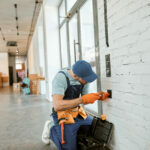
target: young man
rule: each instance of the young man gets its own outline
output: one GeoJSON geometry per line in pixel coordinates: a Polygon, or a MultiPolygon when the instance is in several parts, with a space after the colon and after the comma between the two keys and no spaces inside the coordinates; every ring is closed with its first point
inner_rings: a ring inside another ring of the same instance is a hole
{"type": "Polygon", "coordinates": [[[110,95],[106,92],[102,92],[92,93],[88,94],[88,84],[86,83],[90,83],[97,79],[97,76],[93,71],[89,63],[83,60],[78,60],[72,67],[72,69],[65,69],[61,71],[54,77],[52,85],[52,89],[53,105],[54,106],[53,110],[53,114],[52,114],[54,122],[55,125],[50,129],[50,137],[52,141],[56,144],[58,150],[75,150],[77,149],[76,140],[77,132],[80,126],[83,125],[91,125],[93,119],[85,113],[84,109],[79,105],[82,104],[88,104],[93,103],[97,100],[104,100],[110,95]]]}

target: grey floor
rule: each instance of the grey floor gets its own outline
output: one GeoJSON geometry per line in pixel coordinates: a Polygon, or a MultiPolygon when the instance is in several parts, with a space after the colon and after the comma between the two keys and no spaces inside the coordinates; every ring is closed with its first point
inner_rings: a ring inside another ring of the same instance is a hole
{"type": "Polygon", "coordinates": [[[26,96],[22,94],[18,93],[12,91],[12,88],[0,88],[0,150],[50,150],[54,149],[52,148],[48,145],[44,145],[41,140],[41,137],[45,121],[49,118],[50,110],[50,103],[43,97],[45,96],[38,96],[32,95],[26,96]]]}

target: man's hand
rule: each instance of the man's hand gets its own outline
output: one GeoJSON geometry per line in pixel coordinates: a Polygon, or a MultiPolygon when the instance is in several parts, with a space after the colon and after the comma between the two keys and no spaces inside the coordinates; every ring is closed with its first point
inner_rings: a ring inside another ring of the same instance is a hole
{"type": "Polygon", "coordinates": [[[100,100],[103,101],[107,99],[109,95],[109,93],[108,92],[104,92],[98,91],[100,92],[96,92],[100,95],[100,100]]]}
{"type": "Polygon", "coordinates": [[[98,93],[89,93],[91,94],[83,95],[82,98],[83,104],[87,104],[91,103],[91,104],[95,102],[96,100],[100,99],[100,94],[98,93]]]}

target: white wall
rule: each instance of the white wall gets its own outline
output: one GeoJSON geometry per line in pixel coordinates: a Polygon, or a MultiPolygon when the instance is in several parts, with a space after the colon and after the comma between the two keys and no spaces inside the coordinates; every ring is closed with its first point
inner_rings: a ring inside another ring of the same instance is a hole
{"type": "MultiPolygon", "coordinates": [[[[40,67],[40,75],[45,77],[45,68],[44,53],[44,47],[43,34],[43,30],[42,26],[39,26],[38,29],[38,35],[39,49],[39,60],[40,58],[39,62],[40,64],[39,63],[40,67]]],[[[46,87],[45,80],[41,81],[41,94],[46,94],[46,87]]]]}
{"type": "MultiPolygon", "coordinates": [[[[1,63],[0,68],[0,73],[1,71],[3,76],[8,76],[9,78],[8,64],[8,53],[0,53],[0,65],[1,63]]],[[[7,86],[10,84],[8,83],[4,83],[3,86],[7,86]]]]}
{"type": "Polygon", "coordinates": [[[26,56],[16,56],[15,59],[16,59],[16,63],[25,63],[25,62],[27,58],[26,56]]]}
{"type": "MultiPolygon", "coordinates": [[[[33,37],[31,43],[30,48],[28,54],[28,62],[29,70],[29,74],[39,74],[37,75],[45,77],[45,70],[44,55],[43,38],[43,30],[41,22],[43,22],[42,19],[43,19],[41,13],[40,13],[37,23],[33,37]]],[[[45,80],[44,80],[40,82],[40,94],[46,94],[46,87],[45,80]]]]}
{"type": "Polygon", "coordinates": [[[46,82],[44,81],[41,82],[41,94],[46,94],[47,92],[47,97],[51,102],[51,90],[52,80],[54,76],[58,71],[60,69],[59,48],[59,44],[58,39],[59,41],[58,32],[58,21],[57,6],[55,6],[48,2],[50,1],[46,1],[43,5],[44,5],[41,10],[37,23],[35,30],[30,46],[28,53],[28,58],[29,74],[35,74],[42,75],[46,77],[46,82]],[[46,73],[47,71],[47,75],[46,73]],[[47,85],[47,89],[46,87],[47,85]]]}
{"type": "Polygon", "coordinates": [[[0,65],[1,63],[0,68],[0,72],[2,72],[2,74],[8,76],[9,75],[8,68],[8,53],[0,53],[0,65]]]}
{"type": "Polygon", "coordinates": [[[29,48],[28,55],[29,72],[29,74],[38,74],[39,76],[40,72],[39,61],[38,44],[38,32],[37,34],[38,30],[37,32],[37,27],[36,27],[33,35],[31,43],[29,48]]]}
{"type": "Polygon", "coordinates": [[[59,55],[60,57],[59,50],[59,44],[58,23],[58,19],[57,6],[51,6],[50,4],[46,3],[44,7],[44,11],[45,29],[46,43],[47,59],[47,65],[48,77],[49,93],[48,98],[51,102],[52,101],[51,97],[52,87],[52,82],[53,78],[60,69],[60,60],[59,55]]]}
{"type": "Polygon", "coordinates": [[[150,10],[150,3],[146,0],[127,0],[129,1],[107,0],[108,10],[108,23],[109,39],[110,47],[108,48],[105,43],[104,16],[103,1],[98,1],[99,27],[100,46],[101,62],[101,68],[102,90],[112,89],[112,94],[113,98],[103,103],[103,110],[107,117],[107,119],[114,123],[114,130],[113,139],[111,143],[111,150],[150,150],[150,84],[150,16],[149,18],[150,10]],[[105,55],[110,53],[111,59],[111,65],[112,77],[106,79],[105,55]]]}

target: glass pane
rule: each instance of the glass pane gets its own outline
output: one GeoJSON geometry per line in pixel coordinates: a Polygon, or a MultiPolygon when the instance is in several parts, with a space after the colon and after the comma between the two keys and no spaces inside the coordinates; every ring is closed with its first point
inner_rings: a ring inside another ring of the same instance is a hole
{"type": "MultiPolygon", "coordinates": [[[[93,1],[89,0],[83,6],[80,11],[81,25],[81,41],[82,55],[82,59],[85,60],[91,64],[93,71],[97,72],[96,71],[95,53],[94,32],[94,28],[93,17],[93,11],[92,2],[93,1]]],[[[98,105],[97,100],[94,104],[86,105],[85,107],[89,109],[98,113],[98,105]]],[[[97,92],[97,81],[93,81],[95,82],[90,83],[89,91],[90,93],[95,92],[97,92]]]]}
{"type": "Polygon", "coordinates": [[[59,9],[59,13],[60,25],[62,23],[65,18],[66,14],[65,9],[65,0],[63,0],[63,1],[59,9]]]}
{"type": "Polygon", "coordinates": [[[66,27],[66,23],[61,27],[60,31],[61,41],[61,47],[62,61],[62,68],[68,67],[69,66],[68,61],[68,57],[67,46],[67,42],[66,27]]]}
{"type": "Polygon", "coordinates": [[[22,64],[16,64],[16,69],[22,69],[22,64]]]}
{"type": "Polygon", "coordinates": [[[70,10],[73,6],[77,0],[67,0],[67,12],[70,11],[70,10]]]}
{"type": "MultiPolygon", "coordinates": [[[[45,63],[45,57],[44,44],[44,40],[43,29],[44,31],[43,26],[43,15],[42,12],[39,16],[40,19],[37,25],[38,25],[38,41],[39,57],[39,61],[40,69],[39,67],[40,71],[40,76],[46,77],[44,76],[46,76],[45,63]]],[[[43,79],[40,83],[40,90],[41,94],[46,94],[46,81],[44,80],[43,79]]]]}
{"type": "Polygon", "coordinates": [[[70,43],[70,51],[71,61],[71,65],[73,65],[78,59],[79,61],[79,54],[78,49],[79,51],[78,46],[79,48],[78,44],[78,40],[77,29],[77,15],[73,16],[73,17],[69,22],[69,35],[70,41],[69,39],[70,43]]]}

